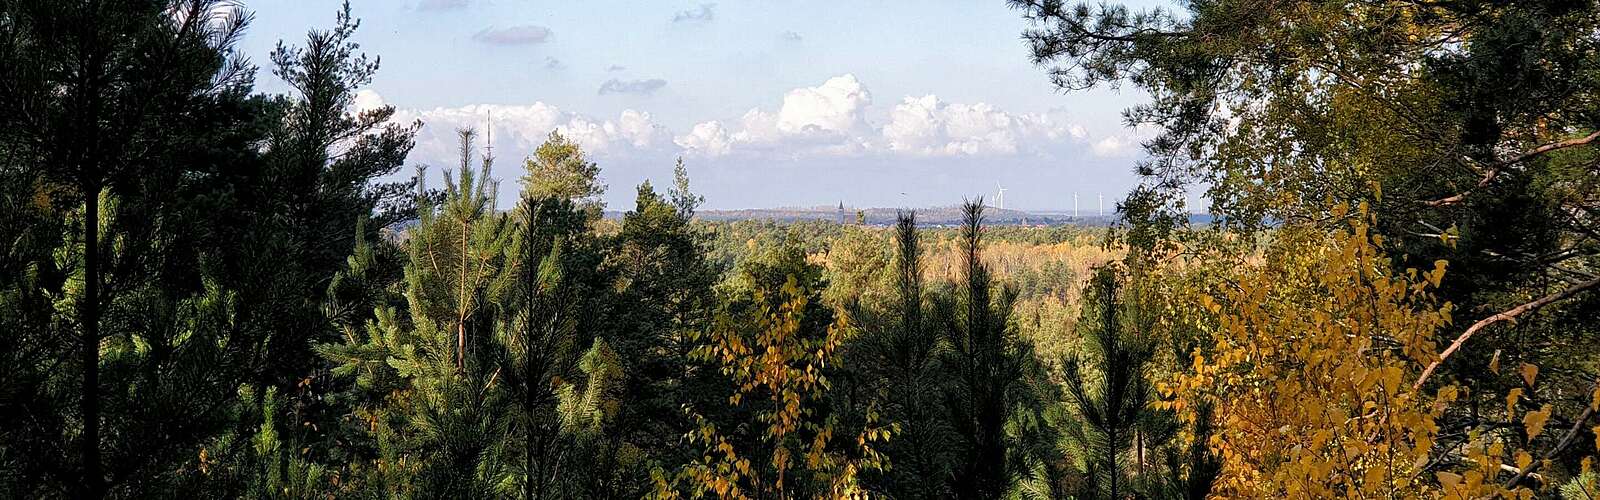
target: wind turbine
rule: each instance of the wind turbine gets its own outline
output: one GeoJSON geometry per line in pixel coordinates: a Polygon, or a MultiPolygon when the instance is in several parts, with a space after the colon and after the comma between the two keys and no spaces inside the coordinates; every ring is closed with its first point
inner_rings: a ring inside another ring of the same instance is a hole
{"type": "Polygon", "coordinates": [[[1005,209],[1004,200],[1004,194],[1006,190],[997,181],[997,188],[998,192],[996,202],[997,208],[1002,210],[1005,209]]]}
{"type": "Polygon", "coordinates": [[[1103,206],[1103,193],[1101,194],[1097,194],[1098,201],[1097,202],[1097,207],[1098,215],[1102,216],[1104,215],[1103,206]]]}

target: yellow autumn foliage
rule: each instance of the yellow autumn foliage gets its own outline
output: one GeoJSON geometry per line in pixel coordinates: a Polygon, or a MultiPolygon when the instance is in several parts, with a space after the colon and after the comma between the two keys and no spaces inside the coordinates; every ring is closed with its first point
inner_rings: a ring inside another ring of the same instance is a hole
{"type": "MultiPolygon", "coordinates": [[[[1334,217],[1349,220],[1346,228],[1330,233],[1312,228],[1284,228],[1278,232],[1259,265],[1247,266],[1213,292],[1197,294],[1214,347],[1195,351],[1191,369],[1176,374],[1162,388],[1166,406],[1193,420],[1191,409],[1204,402],[1214,405],[1217,431],[1208,444],[1224,461],[1223,474],[1213,493],[1222,498],[1471,498],[1528,495],[1502,490],[1496,480],[1502,463],[1516,455],[1524,468],[1532,457],[1491,438],[1477,439],[1457,452],[1468,469],[1439,471],[1434,457],[1438,428],[1435,422],[1462,391],[1456,386],[1416,390],[1412,386],[1423,366],[1435,359],[1434,333],[1451,323],[1451,304],[1438,302],[1431,293],[1442,280],[1446,266],[1441,260],[1430,270],[1397,272],[1384,254],[1383,237],[1370,233],[1370,216],[1364,204],[1352,210],[1336,209],[1334,217]]],[[[1537,434],[1544,417],[1529,415],[1528,433],[1537,434]]]]}
{"type": "Polygon", "coordinates": [[[724,499],[769,498],[793,498],[795,476],[804,473],[832,499],[865,498],[858,479],[863,470],[880,470],[886,461],[874,446],[890,439],[896,426],[880,422],[875,410],[869,410],[864,427],[850,442],[838,443],[833,418],[818,421],[817,407],[829,384],[822,371],[835,356],[848,324],[839,317],[818,337],[803,326],[810,300],[791,274],[774,300],[766,300],[766,290],[755,289],[756,303],[761,305],[751,333],[722,315],[693,355],[713,364],[737,388],[727,402],[732,408],[753,404],[760,398],[764,404],[752,409],[761,428],[758,449],[739,449],[733,434],[700,414],[689,411],[696,427],[685,436],[687,443],[704,448],[704,454],[686,466],[677,479],[657,474],[652,498],[681,498],[676,479],[687,480],[687,489],[693,497],[709,496],[724,499]],[[839,448],[848,448],[852,453],[841,453],[839,448]]]}

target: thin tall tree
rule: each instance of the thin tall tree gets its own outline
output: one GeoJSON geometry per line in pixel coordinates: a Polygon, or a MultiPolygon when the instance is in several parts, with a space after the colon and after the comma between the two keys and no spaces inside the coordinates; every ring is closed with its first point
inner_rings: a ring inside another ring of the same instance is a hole
{"type": "Polygon", "coordinates": [[[1016,358],[1017,333],[1008,320],[1016,294],[1006,287],[996,291],[990,269],[982,260],[984,207],[980,198],[963,205],[964,218],[958,242],[962,257],[962,274],[954,304],[947,300],[941,307],[941,317],[951,350],[949,365],[954,370],[957,387],[951,391],[947,402],[954,428],[965,440],[964,455],[954,470],[953,487],[960,498],[988,499],[999,498],[1007,490],[1009,474],[1005,426],[1010,402],[1017,389],[1022,367],[1016,358]]]}
{"type": "Polygon", "coordinates": [[[1110,266],[1096,270],[1085,294],[1089,301],[1083,320],[1083,351],[1068,356],[1062,368],[1069,404],[1080,421],[1080,427],[1068,433],[1077,439],[1080,450],[1087,455],[1088,477],[1083,495],[1096,498],[1120,499],[1132,490],[1128,483],[1133,470],[1143,471],[1146,448],[1158,446],[1171,435],[1166,430],[1170,417],[1165,413],[1150,407],[1155,393],[1145,374],[1154,351],[1143,315],[1129,307],[1127,294],[1122,291],[1119,273],[1110,266]]]}

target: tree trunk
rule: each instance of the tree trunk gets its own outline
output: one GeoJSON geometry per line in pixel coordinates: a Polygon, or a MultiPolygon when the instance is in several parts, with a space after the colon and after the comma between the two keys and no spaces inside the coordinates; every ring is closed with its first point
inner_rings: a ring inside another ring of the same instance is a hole
{"type": "Polygon", "coordinates": [[[1145,459],[1143,443],[1143,433],[1140,431],[1136,431],[1136,456],[1138,463],[1137,470],[1139,475],[1143,475],[1144,471],[1145,459]]]}
{"type": "Polygon", "coordinates": [[[83,430],[81,440],[82,451],[83,481],[82,487],[86,498],[100,498],[103,494],[103,482],[99,444],[100,411],[98,397],[98,350],[100,339],[98,330],[100,277],[99,272],[98,224],[100,218],[98,202],[100,188],[97,182],[84,182],[85,216],[83,233],[84,239],[84,262],[85,270],[83,298],[79,305],[82,330],[81,361],[83,365],[83,372],[80,405],[83,422],[83,430]]]}
{"type": "Polygon", "coordinates": [[[1107,469],[1109,476],[1109,484],[1110,499],[1115,500],[1119,498],[1118,483],[1118,468],[1116,456],[1117,441],[1116,437],[1117,433],[1114,427],[1108,433],[1108,442],[1111,443],[1107,457],[1107,469]]]}

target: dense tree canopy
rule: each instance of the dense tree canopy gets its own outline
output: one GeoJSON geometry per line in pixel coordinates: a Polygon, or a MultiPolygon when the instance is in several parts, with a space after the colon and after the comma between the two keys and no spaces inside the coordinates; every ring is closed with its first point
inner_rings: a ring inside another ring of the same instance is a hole
{"type": "Polygon", "coordinates": [[[1141,187],[1122,203],[1117,228],[988,226],[982,199],[964,203],[959,228],[920,228],[912,211],[887,228],[849,221],[707,223],[681,158],[664,193],[645,181],[626,210],[604,213],[600,164],[559,132],[523,155],[517,197],[499,201],[494,158],[469,129],[436,191],[401,175],[421,123],[396,123],[394,108],[354,106],[380,66],[357,45],[359,23],[347,6],[297,44],[279,43],[269,62],[286,95],[256,94],[253,67],[234,49],[251,16],[231,3],[201,0],[115,2],[0,0],[0,497],[13,498],[1260,498],[1264,497],[1589,498],[1600,496],[1593,461],[1600,449],[1600,294],[1596,183],[1600,167],[1600,5],[1591,0],[1322,3],[1185,2],[1181,11],[1018,0],[1033,58],[1063,90],[1133,83],[1151,96],[1126,117],[1148,135],[1141,187]],[[1203,185],[1218,223],[1191,228],[1176,199],[1203,185]]]}

